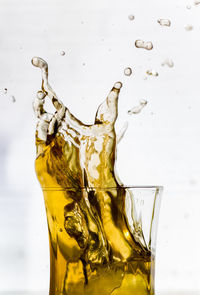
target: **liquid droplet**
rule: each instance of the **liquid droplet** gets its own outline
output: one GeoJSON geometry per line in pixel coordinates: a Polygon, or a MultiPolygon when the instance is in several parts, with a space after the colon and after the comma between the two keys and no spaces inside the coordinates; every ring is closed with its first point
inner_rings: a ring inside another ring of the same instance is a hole
{"type": "Polygon", "coordinates": [[[7,88],[4,88],[4,94],[7,94],[7,90],[8,92],[7,88]]]}
{"type": "Polygon", "coordinates": [[[157,71],[153,70],[147,70],[146,72],[148,75],[157,77],[159,75],[157,71]]]}
{"type": "Polygon", "coordinates": [[[134,15],[129,15],[128,17],[130,21],[131,19],[131,21],[135,19],[134,15]]]}
{"type": "Polygon", "coordinates": [[[192,31],[193,30],[193,26],[189,24],[186,24],[188,25],[184,25],[186,26],[184,27],[186,31],[192,31]]]}
{"type": "Polygon", "coordinates": [[[152,50],[153,49],[153,45],[151,41],[144,42],[146,41],[140,40],[139,39],[135,41],[135,46],[138,48],[142,48],[148,50],[152,50]]]}
{"type": "Polygon", "coordinates": [[[61,51],[60,54],[62,56],[66,55],[65,54],[65,51],[61,51]]]}
{"type": "Polygon", "coordinates": [[[16,101],[16,100],[14,96],[15,95],[12,95],[8,98],[12,101],[11,102],[15,103],[16,101]]]}
{"type": "Polygon", "coordinates": [[[157,22],[162,26],[169,26],[167,27],[171,26],[171,21],[168,19],[159,19],[157,22]]]}
{"type": "Polygon", "coordinates": [[[134,107],[130,110],[128,112],[129,115],[135,114],[139,114],[142,110],[147,104],[147,100],[141,100],[139,105],[134,107]]]}
{"type": "Polygon", "coordinates": [[[124,69],[124,73],[126,76],[130,76],[132,73],[132,69],[129,67],[128,67],[124,69]]]}
{"type": "Polygon", "coordinates": [[[194,3],[195,7],[196,6],[200,4],[200,0],[195,0],[194,3]]]}
{"type": "Polygon", "coordinates": [[[166,61],[165,59],[161,65],[164,66],[166,65],[171,68],[174,67],[174,62],[170,59],[166,59],[166,61]]]}

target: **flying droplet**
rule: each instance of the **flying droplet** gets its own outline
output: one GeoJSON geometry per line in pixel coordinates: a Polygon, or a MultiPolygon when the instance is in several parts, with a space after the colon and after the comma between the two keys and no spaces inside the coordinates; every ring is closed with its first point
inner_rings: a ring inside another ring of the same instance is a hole
{"type": "Polygon", "coordinates": [[[8,98],[10,98],[11,102],[15,103],[16,101],[15,97],[13,96],[15,95],[12,95],[8,98]]]}
{"type": "Polygon", "coordinates": [[[171,21],[168,19],[159,19],[157,22],[162,26],[169,26],[167,27],[171,26],[171,21]]]}
{"type": "Polygon", "coordinates": [[[135,19],[134,15],[129,15],[128,17],[130,21],[131,19],[131,21],[135,19]]]}
{"type": "Polygon", "coordinates": [[[146,72],[148,75],[157,77],[159,75],[157,71],[153,70],[147,70],[146,72]]]}
{"type": "Polygon", "coordinates": [[[136,40],[135,42],[135,46],[138,48],[142,48],[148,50],[152,50],[153,49],[153,45],[151,41],[148,41],[146,42],[142,40],[136,40]]]}
{"type": "Polygon", "coordinates": [[[161,65],[164,66],[166,65],[171,68],[174,67],[174,62],[170,59],[165,59],[161,65]]]}
{"type": "Polygon", "coordinates": [[[186,26],[184,27],[186,31],[192,31],[193,30],[193,26],[189,24],[186,24],[188,25],[184,25],[186,26]]]}
{"type": "Polygon", "coordinates": [[[66,55],[65,54],[65,51],[61,51],[60,54],[62,56],[66,55]]]}
{"type": "Polygon", "coordinates": [[[4,94],[7,94],[8,89],[6,88],[4,88],[4,94]]]}
{"type": "Polygon", "coordinates": [[[124,73],[126,76],[130,76],[132,73],[132,69],[129,67],[128,67],[124,69],[124,73]]]}
{"type": "Polygon", "coordinates": [[[141,100],[139,105],[134,107],[130,110],[128,112],[129,115],[135,114],[139,114],[142,110],[147,104],[147,100],[141,100]]]}
{"type": "Polygon", "coordinates": [[[200,4],[200,0],[194,0],[194,5],[196,5],[196,6],[200,4]]]}

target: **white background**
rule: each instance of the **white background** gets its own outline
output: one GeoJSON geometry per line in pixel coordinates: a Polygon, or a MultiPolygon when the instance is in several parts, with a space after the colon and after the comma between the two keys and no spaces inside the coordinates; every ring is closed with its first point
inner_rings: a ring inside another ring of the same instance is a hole
{"type": "Polygon", "coordinates": [[[191,0],[119,0],[92,0],[1,0],[0,5],[0,183],[1,190],[0,199],[0,291],[4,293],[10,290],[47,290],[49,277],[49,259],[47,226],[42,193],[35,176],[34,167],[35,150],[34,141],[35,120],[32,109],[32,101],[41,84],[40,71],[32,66],[30,61],[33,56],[40,56],[49,62],[49,81],[59,97],[78,118],[87,123],[92,123],[98,105],[103,101],[115,82],[119,80],[123,82],[119,103],[119,118],[116,129],[121,129],[125,121],[129,121],[129,127],[123,140],[119,146],[117,168],[119,174],[124,183],[135,185],[161,185],[165,187],[160,215],[157,249],[156,278],[156,290],[164,291],[200,292],[199,216],[200,204],[200,83],[200,5],[195,7],[191,0]],[[148,99],[148,104],[139,115],[132,116],[127,115],[128,110],[139,103],[140,99],[148,99]],[[155,48],[151,51],[134,48],[135,39],[151,40],[155,48]],[[160,18],[170,18],[172,27],[162,27],[156,22],[160,18]],[[162,67],[161,63],[167,58],[174,60],[174,68],[162,67]],[[156,69],[160,76],[144,78],[148,69],[156,69]],[[131,77],[124,76],[123,71],[128,65],[134,70],[131,77]],[[184,26],[188,24],[194,25],[193,31],[186,31],[184,26]],[[136,17],[133,22],[127,18],[131,13],[136,17]],[[15,95],[16,103],[11,102],[10,95],[15,95]],[[8,88],[8,94],[4,94],[4,87],[8,88]],[[59,55],[62,50],[66,52],[65,56],[59,55]],[[187,9],[186,5],[191,5],[191,9],[187,9]]]}

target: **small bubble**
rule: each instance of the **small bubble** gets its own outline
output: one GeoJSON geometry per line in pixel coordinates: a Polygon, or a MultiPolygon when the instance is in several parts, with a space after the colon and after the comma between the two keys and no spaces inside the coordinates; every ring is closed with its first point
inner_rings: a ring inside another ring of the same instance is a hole
{"type": "Polygon", "coordinates": [[[128,19],[132,21],[133,20],[135,19],[134,15],[130,15],[129,14],[128,19]]]}
{"type": "Polygon", "coordinates": [[[84,62],[83,61],[82,66],[85,66],[87,64],[84,62]]]}
{"type": "Polygon", "coordinates": [[[16,101],[15,97],[13,96],[15,95],[12,95],[8,98],[10,98],[11,102],[15,103],[16,101]]]}
{"type": "Polygon", "coordinates": [[[8,89],[6,88],[4,88],[4,94],[7,94],[8,89]]]}
{"type": "Polygon", "coordinates": [[[146,42],[142,40],[136,40],[135,42],[135,46],[138,48],[142,48],[148,50],[152,50],[153,49],[153,45],[151,41],[148,41],[146,42]]]}
{"type": "Polygon", "coordinates": [[[146,73],[151,76],[157,77],[159,75],[157,71],[153,70],[147,70],[146,73]]]}
{"type": "Polygon", "coordinates": [[[186,7],[189,11],[191,9],[191,5],[187,5],[186,7]]]}
{"type": "Polygon", "coordinates": [[[128,67],[124,69],[124,73],[126,76],[130,76],[132,73],[132,69],[129,67],[128,67]]]}
{"type": "Polygon", "coordinates": [[[61,51],[60,54],[62,56],[66,55],[65,54],[65,51],[61,51]]]}
{"type": "Polygon", "coordinates": [[[188,31],[192,31],[193,30],[193,26],[189,24],[188,24],[184,26],[185,30],[188,31]]]}
{"type": "Polygon", "coordinates": [[[147,100],[141,100],[139,105],[134,107],[130,110],[128,112],[129,115],[135,114],[139,114],[142,110],[147,104],[147,100]]]}
{"type": "Polygon", "coordinates": [[[168,19],[159,19],[157,22],[162,26],[169,26],[167,27],[171,26],[171,21],[168,19]]]}
{"type": "Polygon", "coordinates": [[[164,66],[166,65],[171,68],[174,67],[174,61],[173,63],[172,59],[167,59],[169,58],[165,59],[161,65],[164,66]]]}

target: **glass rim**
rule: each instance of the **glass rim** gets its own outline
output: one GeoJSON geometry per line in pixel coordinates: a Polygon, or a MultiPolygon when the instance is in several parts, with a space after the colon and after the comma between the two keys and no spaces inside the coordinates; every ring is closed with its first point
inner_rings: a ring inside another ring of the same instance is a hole
{"type": "Polygon", "coordinates": [[[109,186],[87,187],[67,187],[63,188],[55,187],[42,187],[42,190],[45,191],[59,191],[76,190],[91,190],[95,189],[104,190],[112,190],[129,189],[153,189],[161,191],[163,191],[164,187],[165,186],[157,185],[120,185],[122,186],[114,187],[109,186]]]}

